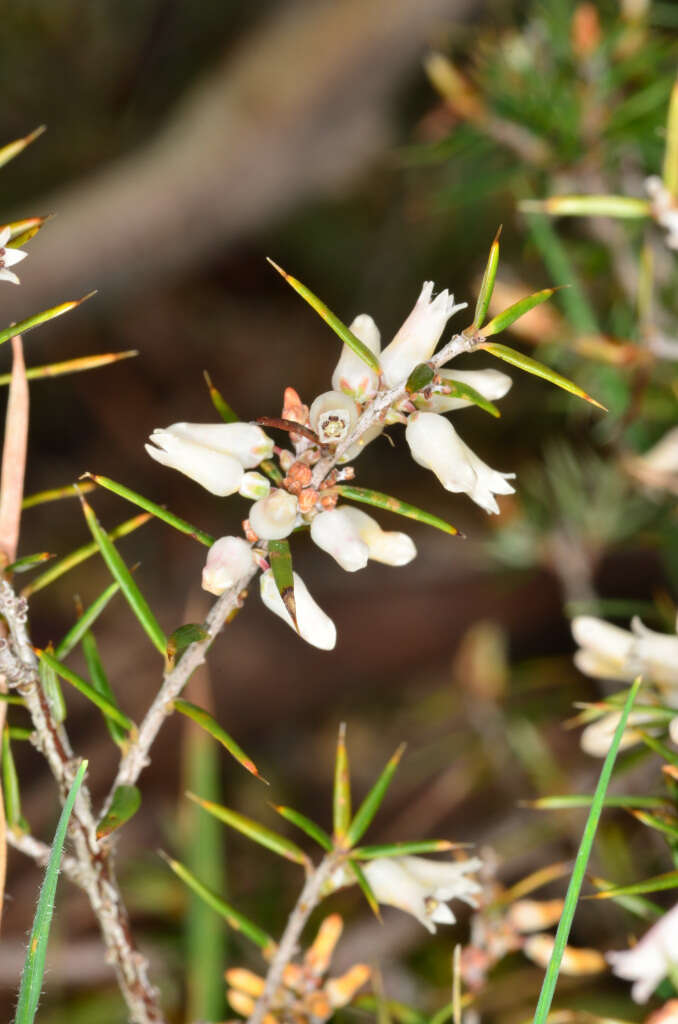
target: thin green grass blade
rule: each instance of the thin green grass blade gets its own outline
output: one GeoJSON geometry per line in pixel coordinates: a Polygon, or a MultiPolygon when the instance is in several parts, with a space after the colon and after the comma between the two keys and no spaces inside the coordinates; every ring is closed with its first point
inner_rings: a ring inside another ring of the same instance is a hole
{"type": "Polygon", "coordinates": [[[553,196],[543,200],[522,200],[517,206],[522,212],[533,213],[545,213],[552,216],[575,216],[594,217],[599,216],[626,219],[636,219],[650,216],[651,210],[649,201],[628,196],[584,194],[580,195],[571,195],[553,196]]]}
{"type": "MultiPolygon", "coordinates": [[[[663,915],[664,910],[654,902],[641,895],[612,894],[610,898],[615,903],[627,911],[644,920],[653,921],[657,920],[663,915]]],[[[604,893],[617,887],[608,881],[595,876],[588,876],[591,883],[604,893]]],[[[596,899],[598,894],[591,894],[585,899],[596,899]]]]}
{"type": "MultiPolygon", "coordinates": [[[[87,559],[98,553],[99,548],[96,542],[92,542],[77,549],[50,566],[47,570],[22,589],[21,595],[27,597],[41,590],[87,559]]],[[[153,517],[148,513],[142,513],[120,524],[108,534],[111,541],[124,537],[149,521],[153,517]]]]}
{"type": "Polygon", "coordinates": [[[272,540],[268,541],[269,560],[274,580],[282,601],[292,620],[297,631],[298,627],[296,613],[296,603],[294,591],[294,583],[292,559],[289,541],[284,540],[272,540]]]}
{"type": "Polygon", "coordinates": [[[286,820],[302,830],[312,839],[320,845],[325,851],[330,852],[333,848],[333,844],[331,839],[327,832],[306,816],[289,807],[272,804],[270,806],[286,820]]]}
{"type": "Polygon", "coordinates": [[[545,1024],[549,1014],[565,949],[567,943],[599,820],[603,809],[606,791],[609,784],[621,740],[628,717],[641,684],[640,678],[631,686],[610,747],[604,763],[575,862],[555,940],[553,951],[546,971],[534,1017],[533,1024],[545,1024]]]}
{"type": "Polygon", "coordinates": [[[678,889],[678,869],[642,881],[623,886],[611,886],[587,898],[594,899],[614,899],[620,896],[630,896],[674,889],[678,889]]]}
{"type": "Polygon", "coordinates": [[[345,484],[337,484],[331,490],[335,493],[352,500],[387,510],[436,528],[449,535],[463,537],[457,528],[436,516],[391,496],[366,488],[357,487],[345,484]]]}
{"type": "Polygon", "coordinates": [[[19,826],[22,818],[18,777],[10,743],[10,728],[6,723],[2,732],[2,775],[3,793],[7,823],[11,829],[19,826]]]}
{"type": "Polygon", "coordinates": [[[97,825],[96,834],[98,839],[106,837],[130,820],[138,810],[141,804],[141,794],[138,788],[132,785],[121,785],[115,789],[109,810],[97,825]]]}
{"type": "Polygon", "coordinates": [[[46,662],[60,677],[73,686],[100,709],[103,713],[121,726],[126,730],[134,729],[134,723],[118,708],[75,672],[60,662],[46,651],[36,649],[36,653],[41,660],[46,662]]]}
{"type": "MultiPolygon", "coordinates": [[[[587,807],[591,806],[595,798],[595,794],[567,794],[539,798],[534,800],[521,802],[521,805],[539,810],[555,810],[587,807]]],[[[647,797],[640,795],[619,795],[617,796],[606,796],[603,803],[606,808],[638,808],[653,809],[666,808],[668,799],[659,797],[647,797]]]]}
{"type": "Polygon", "coordinates": [[[347,844],[352,847],[362,836],[369,826],[381,804],[397,769],[405,749],[406,744],[401,744],[389,760],[374,785],[365,798],[352,821],[347,833],[347,844]]]}
{"type": "MultiPolygon", "coordinates": [[[[40,659],[38,667],[40,682],[52,714],[57,723],[61,723],[66,720],[67,709],[57,674],[49,663],[44,659],[40,659]]],[[[48,644],[47,653],[54,656],[52,648],[48,644]]]]}
{"type": "MultiPolygon", "coordinates": [[[[110,684],[98,651],[96,641],[92,632],[88,630],[83,635],[81,639],[82,648],[91,682],[95,690],[113,706],[120,710],[117,699],[110,684]]],[[[113,741],[125,751],[128,744],[128,732],[118,722],[106,717],[106,724],[113,741]]]]}
{"type": "Polygon", "coordinates": [[[498,343],[486,343],[478,347],[489,352],[496,357],[532,375],[539,377],[603,410],[607,411],[606,407],[596,400],[586,392],[567,378],[541,363],[524,354],[498,343]]]}
{"type": "Polygon", "coordinates": [[[68,301],[32,316],[0,331],[0,345],[19,334],[24,334],[28,331],[40,325],[66,313],[77,307],[96,293],[92,292],[78,300],[68,301]]]}
{"type": "Polygon", "coordinates": [[[61,859],[69,820],[76,797],[87,769],[87,761],[82,761],[70,789],[59,820],[41,891],[30,937],[21,982],[14,1024],[33,1024],[35,1017],[42,988],[47,944],[54,906],[54,901],[61,859]]]}
{"type": "Polygon", "coordinates": [[[262,781],[266,782],[254,762],[242,749],[232,737],[228,734],[208,711],[188,701],[181,699],[175,699],[172,705],[174,709],[193,721],[215,739],[249,772],[262,781]]]}
{"type": "Polygon", "coordinates": [[[381,369],[378,359],[364,343],[360,341],[340,319],[318,298],[304,285],[285,271],[271,260],[267,260],[290,285],[315,311],[354,353],[377,374],[381,374],[381,369]]]}
{"type": "Polygon", "coordinates": [[[28,571],[45,562],[55,557],[51,552],[40,552],[32,555],[25,556],[6,566],[4,572],[9,574],[16,573],[22,573],[28,571]]]}
{"type": "Polygon", "coordinates": [[[167,639],[143,595],[133,579],[129,570],[106,531],[102,528],[92,508],[85,499],[81,497],[81,506],[89,529],[113,578],[119,583],[121,590],[135,616],[151,641],[165,658],[167,646],[167,639]]]}
{"type": "Polygon", "coordinates": [[[6,144],[0,148],[0,167],[5,165],[17,156],[29,145],[45,131],[46,125],[41,125],[25,136],[6,144]]]}
{"type": "Polygon", "coordinates": [[[102,593],[79,617],[57,646],[55,652],[55,657],[59,660],[65,659],[78,644],[86,632],[90,629],[121,587],[114,580],[102,593]]]}
{"type": "MultiPolygon", "coordinates": [[[[79,496],[71,483],[63,487],[50,489],[35,493],[24,498],[22,504],[22,510],[53,501],[68,498],[75,498],[79,496]]],[[[83,482],[78,484],[78,489],[80,493],[87,493],[95,490],[95,484],[88,482],[83,482]]]]}
{"type": "Polygon", "coordinates": [[[266,932],[247,918],[197,879],[183,864],[169,857],[160,851],[161,855],[175,874],[195,893],[219,914],[223,917],[231,928],[236,931],[241,932],[261,949],[267,958],[276,950],[276,943],[266,932]]]}
{"type": "Polygon", "coordinates": [[[255,821],[222,805],[201,798],[190,792],[186,792],[188,797],[207,811],[223,822],[259,844],[287,859],[306,867],[310,863],[307,855],[294,843],[255,821]]]}
{"type": "Polygon", "coordinates": [[[472,327],[477,331],[482,325],[487,314],[495,282],[499,258],[499,240],[502,228],[500,226],[492,243],[477,300],[472,327]]]}
{"type": "Polygon", "coordinates": [[[214,542],[215,538],[174,514],[156,503],[125,486],[98,474],[87,473],[83,475],[98,485],[112,492],[143,509],[174,528],[198,541],[205,546],[210,547],[214,542]]]}
{"type": "Polygon", "coordinates": [[[339,728],[336,751],[333,796],[333,825],[335,842],[341,845],[345,843],[351,820],[352,809],[349,759],[346,746],[346,722],[341,722],[339,728]]]}
{"type": "MultiPolygon", "coordinates": [[[[29,380],[52,378],[73,373],[83,372],[109,365],[116,362],[139,355],[138,350],[128,350],[120,352],[102,354],[94,356],[81,357],[65,361],[53,363],[27,369],[25,377],[29,380]]],[[[0,379],[0,385],[10,384],[11,374],[1,374],[0,379]]]]}
{"type": "Polygon", "coordinates": [[[405,841],[389,844],[366,846],[354,848],[351,852],[352,859],[361,860],[369,860],[374,858],[395,857],[420,854],[445,852],[460,848],[468,844],[453,843],[446,840],[423,840],[409,842],[405,841]]]}

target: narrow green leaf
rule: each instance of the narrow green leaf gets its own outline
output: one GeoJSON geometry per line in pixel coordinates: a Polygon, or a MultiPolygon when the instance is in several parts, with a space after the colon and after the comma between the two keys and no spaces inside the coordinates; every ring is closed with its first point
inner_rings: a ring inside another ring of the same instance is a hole
{"type": "Polygon", "coordinates": [[[70,789],[59,820],[34,919],[21,980],[17,1009],[13,1024],[33,1024],[42,988],[46,951],[63,848],[69,819],[87,768],[87,761],[82,761],[70,789]]]}
{"type": "Polygon", "coordinates": [[[643,743],[669,763],[669,764],[678,765],[678,751],[672,749],[658,739],[644,732],[639,730],[637,735],[642,739],[643,743]]]}
{"type": "Polygon", "coordinates": [[[290,275],[270,259],[267,261],[276,269],[297,293],[301,296],[356,355],[377,374],[381,374],[381,369],[378,359],[364,343],[359,340],[327,306],[299,281],[290,275]]]}
{"type": "Polygon", "coordinates": [[[57,646],[55,652],[55,657],[59,660],[65,659],[77,645],[85,634],[93,625],[115,595],[120,589],[119,584],[113,581],[87,609],[80,614],[76,621],[57,646]]]}
{"type": "MultiPolygon", "coordinates": [[[[61,500],[67,498],[75,498],[79,496],[71,483],[63,487],[50,489],[35,493],[24,498],[22,504],[23,510],[42,504],[57,500],[61,500]]],[[[80,493],[86,493],[95,490],[95,484],[88,482],[83,482],[78,484],[78,489],[80,493]]]]}
{"type": "Polygon", "coordinates": [[[666,835],[673,841],[678,840],[678,819],[673,815],[667,813],[660,815],[651,814],[646,811],[630,809],[630,813],[643,824],[666,835]]]}
{"type": "Polygon", "coordinates": [[[665,187],[674,199],[678,199],[678,80],[673,87],[669,107],[666,132],[666,139],[663,170],[663,179],[665,187]]]}
{"type": "Polygon", "coordinates": [[[346,735],[346,723],[342,722],[339,726],[335,762],[333,801],[333,825],[335,842],[344,845],[351,820],[352,811],[351,800],[350,769],[345,739],[346,735]]]}
{"type": "Polygon", "coordinates": [[[466,844],[453,843],[446,840],[421,840],[423,841],[400,842],[389,844],[358,847],[351,851],[351,859],[362,860],[369,860],[374,858],[393,857],[444,852],[459,848],[466,844]]]}
{"type": "Polygon", "coordinates": [[[5,725],[2,732],[2,771],[3,793],[7,822],[10,828],[19,827],[21,820],[21,807],[18,777],[10,743],[10,731],[9,726],[5,725]]]}
{"type": "Polygon", "coordinates": [[[487,343],[479,346],[496,357],[533,375],[541,378],[607,412],[607,408],[571,381],[550,368],[526,355],[501,344],[495,343],[487,343]]]}
{"type": "MultiPolygon", "coordinates": [[[[27,369],[26,376],[28,380],[52,378],[64,375],[96,369],[138,355],[138,350],[130,350],[122,352],[109,353],[93,356],[81,357],[61,362],[53,363],[27,369]]],[[[0,378],[0,385],[10,384],[11,374],[2,374],[0,378]]]]}
{"type": "Polygon", "coordinates": [[[161,654],[165,656],[167,640],[154,615],[109,536],[101,526],[92,508],[85,499],[81,497],[81,504],[85,518],[91,533],[111,574],[118,583],[131,609],[151,641],[161,654]]]}
{"type": "Polygon", "coordinates": [[[500,226],[491,246],[476,305],[472,327],[475,331],[481,327],[487,314],[494,286],[499,258],[499,238],[502,230],[500,226]]]}
{"type": "Polygon", "coordinates": [[[35,554],[23,557],[7,566],[4,571],[6,573],[22,573],[28,571],[45,562],[55,557],[51,552],[40,552],[35,554]]]}
{"type": "Polygon", "coordinates": [[[577,216],[594,217],[599,216],[626,219],[636,219],[650,216],[650,204],[648,200],[631,197],[612,195],[564,195],[562,196],[553,196],[543,200],[523,200],[517,205],[521,211],[531,213],[544,213],[554,216],[577,216]]]}
{"type": "Polygon", "coordinates": [[[9,735],[10,739],[25,740],[30,740],[35,734],[35,730],[29,727],[9,726],[9,735]]]}
{"type": "Polygon", "coordinates": [[[199,642],[205,639],[208,635],[204,627],[200,624],[188,623],[177,628],[170,636],[168,640],[166,655],[169,666],[173,667],[177,661],[189,646],[195,642],[199,642]]]}
{"type": "Polygon", "coordinates": [[[190,702],[177,698],[173,703],[173,708],[193,721],[224,746],[235,759],[248,771],[256,777],[266,782],[254,762],[222,727],[208,711],[190,702]]]}
{"type": "Polygon", "coordinates": [[[435,372],[432,366],[427,363],[421,363],[414,367],[407,380],[406,387],[408,394],[412,395],[422,391],[430,385],[434,378],[435,372]]]}
{"type": "MultiPolygon", "coordinates": [[[[91,682],[95,690],[114,707],[120,711],[117,699],[111,687],[98,651],[97,645],[93,633],[88,630],[83,635],[81,639],[82,648],[91,682]]],[[[124,750],[127,746],[128,740],[127,730],[121,727],[119,723],[107,717],[106,724],[110,735],[114,742],[124,750]]]]}
{"type": "Polygon", "coordinates": [[[331,838],[323,829],[310,819],[290,807],[272,804],[270,806],[279,814],[284,818],[302,830],[325,850],[329,853],[333,848],[333,844],[331,838]]]}
{"type": "MultiPolygon", "coordinates": [[[[65,702],[57,674],[51,665],[44,659],[40,659],[38,666],[39,676],[42,689],[53,717],[58,724],[66,720],[67,711],[65,702]]],[[[50,644],[47,648],[47,654],[54,655],[50,644]]]]}
{"type": "Polygon", "coordinates": [[[25,707],[25,702],[24,698],[15,695],[4,693],[0,693],[0,703],[4,703],[10,705],[25,707]]]}
{"type": "Polygon", "coordinates": [[[138,506],[179,531],[190,536],[205,546],[210,547],[214,542],[215,538],[165,509],[161,506],[127,487],[108,478],[97,474],[88,473],[82,475],[91,480],[96,484],[115,493],[126,500],[138,506]]]}
{"type": "Polygon", "coordinates": [[[254,841],[291,861],[307,866],[309,862],[305,853],[295,844],[255,821],[237,812],[218,804],[203,799],[188,791],[187,796],[217,818],[254,841]]]}
{"type": "Polygon", "coordinates": [[[106,837],[126,823],[138,810],[141,804],[141,793],[135,785],[121,785],[115,789],[109,810],[97,825],[96,834],[98,839],[106,837]]]}
{"type": "Polygon", "coordinates": [[[271,569],[275,583],[284,605],[290,616],[298,633],[298,627],[296,615],[296,603],[294,591],[294,582],[291,552],[289,542],[284,540],[269,540],[267,544],[271,569]]]}
{"type": "Polygon", "coordinates": [[[567,247],[561,239],[552,220],[547,216],[538,214],[527,218],[527,226],[531,236],[537,246],[553,281],[567,282],[569,286],[560,290],[559,300],[570,322],[578,333],[596,335],[601,333],[597,318],[570,258],[567,247]]]}
{"type": "Polygon", "coordinates": [[[603,809],[605,797],[620,744],[632,706],[641,684],[640,677],[631,687],[609,750],[606,756],[575,862],[555,940],[554,946],[545,975],[533,1021],[533,1024],[546,1024],[553,998],[562,959],[568,940],[575,911],[599,820],[603,809]]]}
{"type": "Polygon", "coordinates": [[[66,302],[34,315],[26,319],[8,327],[0,331],[0,345],[18,334],[24,334],[35,327],[40,325],[68,312],[81,304],[96,293],[92,292],[80,299],[66,302]]]}
{"type": "Polygon", "coordinates": [[[195,893],[219,914],[223,917],[231,928],[236,931],[241,932],[261,949],[267,958],[276,950],[276,944],[270,936],[201,882],[183,865],[160,851],[161,855],[175,874],[195,893]]]}
{"type": "Polygon", "coordinates": [[[346,498],[390,511],[394,513],[423,523],[436,528],[450,535],[464,537],[458,529],[440,518],[394,497],[367,488],[363,488],[345,484],[338,484],[333,487],[332,491],[346,498]]]}
{"type": "MultiPolygon", "coordinates": [[[[524,801],[520,805],[539,810],[552,810],[590,807],[595,798],[595,794],[568,794],[543,797],[530,801],[524,801]]],[[[604,806],[611,808],[627,808],[632,807],[654,809],[666,807],[667,800],[660,797],[648,797],[640,795],[620,795],[618,796],[606,796],[604,800],[604,806]]]]}
{"type": "Polygon", "coordinates": [[[239,418],[237,414],[223,397],[221,393],[212,382],[210,375],[205,369],[203,373],[209,392],[212,403],[215,409],[223,421],[227,423],[238,422],[239,418]]]}
{"type": "Polygon", "coordinates": [[[0,167],[5,165],[17,156],[30,144],[45,131],[45,125],[41,125],[30,133],[23,137],[6,144],[0,148],[0,167]]]}
{"type": "Polygon", "coordinates": [[[591,896],[592,899],[613,899],[619,896],[630,896],[678,888],[678,869],[642,881],[622,886],[612,886],[591,896]]]}
{"type": "Polygon", "coordinates": [[[453,374],[441,373],[440,375],[449,390],[449,397],[461,399],[468,401],[479,407],[494,417],[498,419],[501,415],[500,411],[494,403],[487,399],[475,389],[469,385],[460,381],[454,379],[453,374]]]}
{"type": "Polygon", "coordinates": [[[486,338],[499,333],[511,325],[521,317],[539,305],[551,298],[557,288],[548,288],[527,296],[513,304],[496,316],[480,329],[479,334],[486,338]]]}
{"type": "Polygon", "coordinates": [[[22,247],[32,239],[39,232],[50,217],[35,217],[31,218],[27,218],[22,221],[14,222],[9,225],[12,231],[11,239],[7,246],[10,248],[18,248],[22,247]]]}
{"type": "Polygon", "coordinates": [[[378,903],[373,891],[364,872],[358,863],[349,859],[349,864],[356,877],[357,882],[363,893],[375,917],[381,922],[381,915],[378,903]]]}
{"type": "Polygon", "coordinates": [[[401,744],[387,763],[379,777],[365,798],[352,821],[347,834],[347,844],[352,847],[362,836],[369,826],[383,800],[404,752],[406,744],[401,744]]]}
{"type": "Polygon", "coordinates": [[[132,721],[113,704],[72,670],[64,665],[46,651],[36,649],[36,653],[40,660],[46,662],[60,677],[80,691],[84,696],[98,707],[107,716],[127,730],[134,728],[132,721]]]}
{"type": "MultiPolygon", "coordinates": [[[[654,921],[660,918],[665,911],[655,903],[642,895],[611,894],[610,897],[612,901],[624,909],[644,920],[654,921]]],[[[589,875],[589,880],[600,891],[607,892],[618,888],[608,881],[595,876],[589,875]]],[[[597,899],[599,894],[593,894],[587,895],[586,899],[597,899]]]]}
{"type": "MultiPolygon", "coordinates": [[[[57,562],[26,586],[22,588],[21,595],[27,597],[43,589],[70,570],[98,552],[99,548],[96,542],[92,542],[77,549],[57,562]]],[[[111,541],[125,536],[142,526],[152,518],[150,514],[143,513],[121,523],[108,534],[111,541]]]]}

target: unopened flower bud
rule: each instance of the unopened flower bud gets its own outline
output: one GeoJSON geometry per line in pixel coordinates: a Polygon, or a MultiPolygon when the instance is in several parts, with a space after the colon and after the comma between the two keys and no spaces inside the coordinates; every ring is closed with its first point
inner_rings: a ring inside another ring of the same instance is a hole
{"type": "Polygon", "coordinates": [[[322,512],[314,518],[311,524],[311,538],[320,548],[332,556],[344,570],[352,572],[366,567],[369,555],[369,550],[366,544],[361,540],[357,530],[346,513],[346,509],[342,507],[322,512]]]}
{"type": "Polygon", "coordinates": [[[266,540],[282,539],[288,536],[295,527],[298,511],[297,499],[286,491],[279,489],[273,489],[268,496],[256,502],[251,508],[249,514],[249,521],[251,528],[259,538],[266,540]]]}
{"type": "Polygon", "coordinates": [[[310,410],[310,426],[317,434],[321,443],[334,445],[344,440],[353,428],[358,418],[358,410],[355,400],[341,392],[331,391],[319,395],[312,404],[310,410]]]}
{"type": "Polygon", "coordinates": [[[244,497],[251,500],[258,500],[267,497],[270,491],[270,483],[268,479],[261,474],[256,472],[245,472],[242,478],[239,489],[239,493],[244,497]]]}
{"type": "Polygon", "coordinates": [[[445,290],[432,300],[434,282],[425,282],[418,299],[412,311],[388,346],[381,352],[380,361],[384,378],[390,387],[406,380],[413,368],[420,363],[428,361],[433,354],[449,318],[456,312],[465,308],[467,303],[455,305],[453,296],[445,290]]]}
{"type": "Polygon", "coordinates": [[[225,536],[217,540],[209,549],[202,575],[202,588],[218,597],[247,574],[253,568],[253,554],[251,549],[244,539],[234,536],[225,536]]]}
{"type": "MultiPolygon", "coordinates": [[[[354,351],[344,344],[339,360],[332,376],[332,386],[335,391],[345,393],[362,403],[374,395],[378,385],[378,376],[354,351]]],[[[352,332],[373,354],[378,355],[380,351],[380,332],[371,316],[362,313],[354,319],[350,326],[352,332]]]]}
{"type": "MultiPolygon", "coordinates": [[[[334,623],[317,604],[308,591],[302,579],[294,572],[294,594],[298,627],[300,636],[309,643],[323,650],[332,650],[336,643],[336,629],[334,623]]],[[[294,630],[294,623],[280,595],[271,570],[269,570],[260,576],[260,592],[262,600],[268,609],[285,621],[294,630]]]]}

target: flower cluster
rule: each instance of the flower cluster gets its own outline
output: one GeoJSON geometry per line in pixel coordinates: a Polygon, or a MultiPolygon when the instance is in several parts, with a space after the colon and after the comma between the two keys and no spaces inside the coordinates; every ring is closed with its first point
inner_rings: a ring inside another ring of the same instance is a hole
{"type": "Polygon", "coordinates": [[[11,235],[11,228],[6,226],[0,230],[0,280],[5,280],[18,285],[20,281],[17,275],[8,268],[23,260],[28,255],[25,251],[15,248],[8,248],[6,244],[10,241],[11,235]]]}
{"type": "Polygon", "coordinates": [[[210,548],[203,573],[203,587],[217,596],[235,585],[257,564],[261,569],[260,592],[263,603],[313,645],[329,651],[337,640],[334,624],[318,606],[301,579],[289,569],[291,601],[269,563],[271,543],[284,541],[295,529],[309,528],[312,541],[348,572],[360,571],[371,560],[395,567],[405,566],[417,555],[413,540],[404,532],[384,531],[374,518],[358,508],[340,502],[341,484],[354,479],[355,469],[349,465],[389,424],[404,423],[410,452],[417,463],[433,472],[447,491],[466,494],[488,513],[499,513],[495,495],[513,493],[512,474],[492,470],[461,439],[444,414],[479,402],[490,402],[506,395],[512,379],[497,370],[428,372],[420,389],[404,388],[414,369],[430,361],[451,315],[466,307],[445,290],[433,297],[433,282],[426,282],[413,309],[390,343],[382,351],[380,333],[371,316],[363,314],[354,319],[349,330],[380,371],[356,351],[356,344],[344,344],[331,380],[333,389],[317,396],[308,408],[293,388],[286,387],[281,419],[262,418],[258,423],[287,431],[290,448],[277,447],[260,425],[237,422],[212,425],[179,423],[153,433],[146,450],[159,463],[177,469],[219,497],[238,493],[253,501],[243,525],[244,538],[222,537],[210,548]],[[392,393],[393,400],[377,404],[392,393]]]}

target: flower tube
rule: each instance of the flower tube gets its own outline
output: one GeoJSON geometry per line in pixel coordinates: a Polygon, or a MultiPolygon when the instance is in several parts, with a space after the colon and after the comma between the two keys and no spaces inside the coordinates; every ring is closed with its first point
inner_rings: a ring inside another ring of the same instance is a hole
{"type": "Polygon", "coordinates": [[[433,354],[449,318],[458,311],[466,308],[466,303],[455,305],[453,296],[446,290],[440,292],[436,298],[432,299],[434,282],[425,282],[415,306],[390,343],[381,353],[380,361],[385,382],[389,386],[393,386],[406,380],[412,370],[417,364],[427,361],[433,354]]]}
{"type": "MultiPolygon", "coordinates": [[[[336,643],[336,628],[333,622],[313,599],[301,578],[294,571],[293,575],[297,622],[299,627],[299,635],[310,644],[322,650],[332,650],[336,643]]],[[[283,602],[273,577],[272,571],[268,570],[260,576],[260,591],[261,599],[268,609],[285,621],[291,628],[295,628],[291,617],[283,602]]]]}

